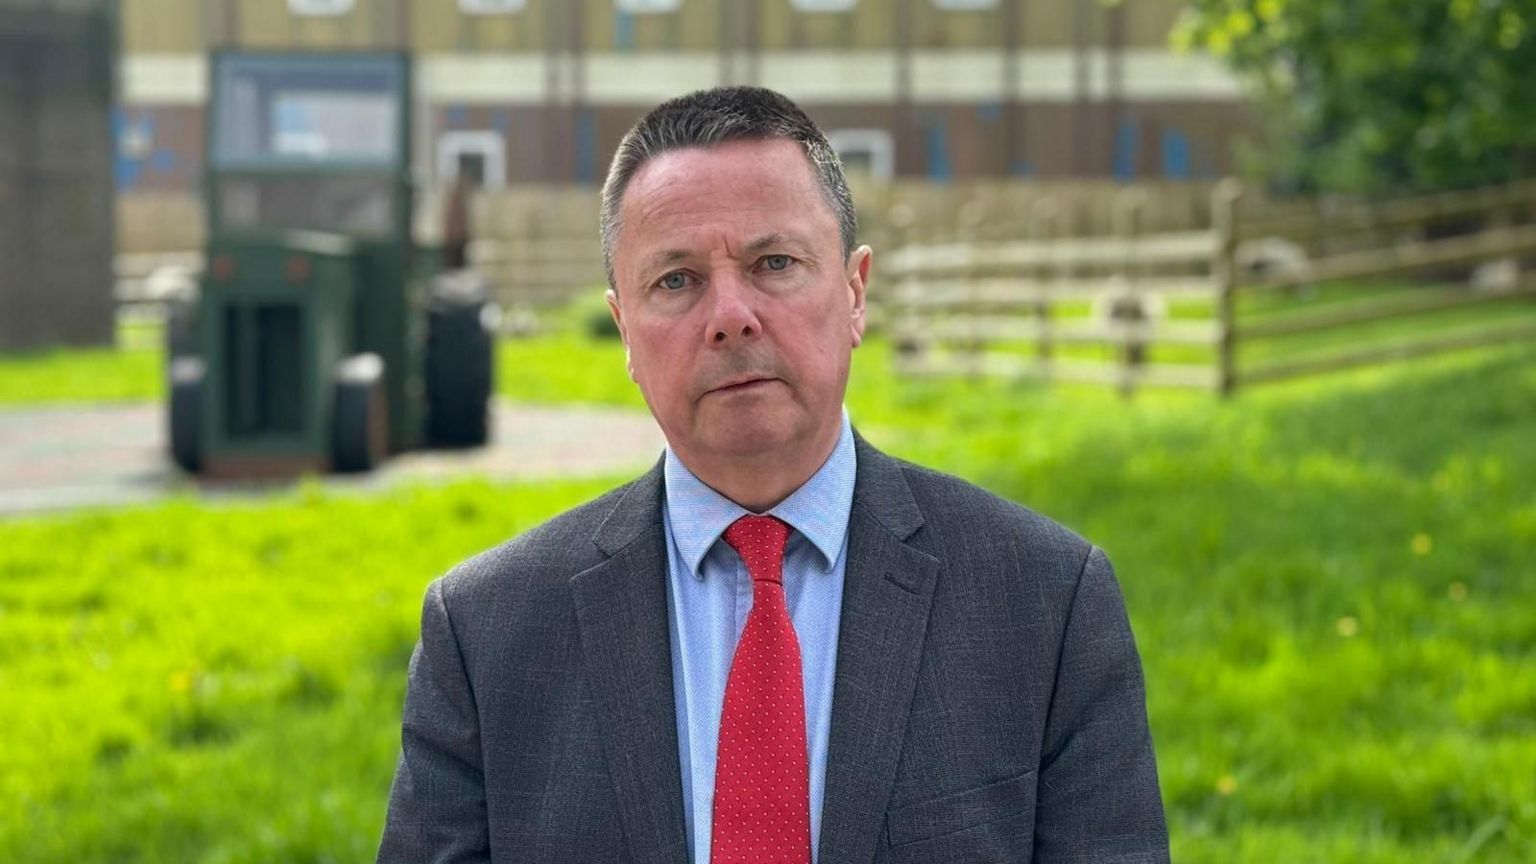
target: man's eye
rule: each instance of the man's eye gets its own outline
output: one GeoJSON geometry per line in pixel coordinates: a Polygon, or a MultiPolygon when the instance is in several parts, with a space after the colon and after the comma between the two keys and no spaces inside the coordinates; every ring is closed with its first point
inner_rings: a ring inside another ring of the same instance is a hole
{"type": "Polygon", "coordinates": [[[687,275],[681,272],[674,272],[668,274],[662,278],[658,284],[662,287],[669,290],[679,290],[687,286],[687,275]]]}
{"type": "Polygon", "coordinates": [[[790,264],[792,260],[788,255],[772,255],[765,257],[764,262],[765,266],[771,270],[780,271],[786,269],[790,264]]]}

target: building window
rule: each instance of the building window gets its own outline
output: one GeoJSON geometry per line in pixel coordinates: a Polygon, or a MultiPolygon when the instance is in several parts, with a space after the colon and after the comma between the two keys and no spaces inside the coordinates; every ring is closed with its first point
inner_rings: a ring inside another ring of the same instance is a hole
{"type": "Polygon", "coordinates": [[[874,179],[890,179],[894,173],[894,149],[892,136],[884,129],[839,129],[827,133],[828,141],[837,153],[848,175],[868,177],[874,179]]]}
{"type": "Polygon", "coordinates": [[[856,4],[856,0],[791,0],[791,5],[796,9],[803,12],[844,12],[852,10],[856,4]]]}
{"type": "Polygon", "coordinates": [[[351,12],[354,5],[354,0],[288,0],[288,6],[291,13],[296,15],[319,16],[339,16],[351,12]]]}
{"type": "Polygon", "coordinates": [[[439,138],[437,168],[439,180],[445,183],[455,178],[462,172],[471,175],[478,187],[485,189],[499,189],[505,187],[505,141],[501,132],[486,130],[470,131],[451,131],[443,133],[439,138]]]}
{"type": "Polygon", "coordinates": [[[965,11],[982,10],[996,8],[998,4],[997,0],[932,0],[933,4],[940,9],[950,11],[965,11]]]}
{"type": "Polygon", "coordinates": [[[619,11],[631,14],[651,14],[676,12],[679,8],[681,0],[614,0],[616,9],[619,11]]]}
{"type": "Polygon", "coordinates": [[[457,0],[461,13],[472,15],[484,15],[507,14],[519,12],[525,8],[526,0],[457,0]]]}

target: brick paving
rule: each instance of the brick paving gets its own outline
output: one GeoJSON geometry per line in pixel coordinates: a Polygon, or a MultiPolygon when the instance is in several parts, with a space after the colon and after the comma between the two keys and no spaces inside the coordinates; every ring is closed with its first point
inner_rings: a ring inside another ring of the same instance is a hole
{"type": "MultiPolygon", "coordinates": [[[[152,501],[181,490],[192,489],[209,498],[255,494],[290,487],[290,483],[209,483],[193,480],[176,468],[169,458],[164,406],[157,404],[0,408],[0,518],[88,506],[110,506],[152,501]]],[[[637,473],[651,465],[665,441],[649,415],[631,410],[591,406],[537,406],[497,403],[492,445],[467,451],[430,451],[398,455],[370,475],[328,476],[324,482],[338,489],[378,490],[406,481],[434,481],[474,474],[495,479],[540,479],[637,473]]]]}

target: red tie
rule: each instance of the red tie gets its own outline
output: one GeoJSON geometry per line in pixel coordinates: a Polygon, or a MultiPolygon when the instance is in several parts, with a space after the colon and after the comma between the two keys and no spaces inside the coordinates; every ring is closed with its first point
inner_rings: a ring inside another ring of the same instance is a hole
{"type": "Polygon", "coordinates": [[[773,517],[745,516],[727,528],[724,538],[744,560],[753,584],[753,602],[732,661],[723,706],[717,759],[711,853],[711,864],[808,864],[810,857],[808,762],[800,648],[788,614],[782,582],[782,562],[790,526],[773,517]]]}

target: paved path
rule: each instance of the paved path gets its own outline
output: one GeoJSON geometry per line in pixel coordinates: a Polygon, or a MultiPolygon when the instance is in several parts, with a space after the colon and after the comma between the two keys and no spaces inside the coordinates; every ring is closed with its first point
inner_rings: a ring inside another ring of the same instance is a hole
{"type": "MultiPolygon", "coordinates": [[[[190,487],[212,498],[287,488],[290,483],[198,483],[179,471],[169,460],[163,405],[155,404],[0,408],[0,518],[65,508],[147,502],[190,487]]],[[[406,481],[436,480],[472,474],[497,479],[528,479],[637,473],[657,459],[664,442],[651,417],[638,411],[592,406],[533,406],[497,403],[492,445],[467,451],[432,451],[399,455],[371,474],[327,477],[326,484],[343,489],[381,489],[406,481]]]]}

